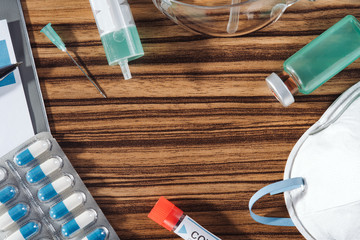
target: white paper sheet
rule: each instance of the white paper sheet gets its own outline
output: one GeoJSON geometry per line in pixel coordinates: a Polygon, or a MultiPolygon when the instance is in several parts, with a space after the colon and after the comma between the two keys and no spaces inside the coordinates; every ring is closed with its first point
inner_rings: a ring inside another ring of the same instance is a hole
{"type": "MultiPolygon", "coordinates": [[[[15,83],[0,87],[0,157],[4,155],[34,135],[34,131],[29,112],[23,88],[19,71],[17,68],[13,73],[13,77],[15,78],[15,83]]],[[[11,63],[15,63],[16,59],[15,55],[6,20],[0,20],[0,43],[2,40],[2,46],[6,45],[3,42],[5,40],[9,56],[11,63]]],[[[4,65],[4,61],[0,61],[0,66],[4,65]]]]}

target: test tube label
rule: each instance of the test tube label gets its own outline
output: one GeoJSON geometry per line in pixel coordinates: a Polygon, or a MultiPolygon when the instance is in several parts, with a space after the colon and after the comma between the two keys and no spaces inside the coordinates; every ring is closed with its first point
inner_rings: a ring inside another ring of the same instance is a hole
{"type": "Polygon", "coordinates": [[[178,235],[184,239],[197,239],[216,240],[222,240],[208,231],[188,216],[185,216],[185,217],[178,227],[176,228],[174,232],[178,235]]]}

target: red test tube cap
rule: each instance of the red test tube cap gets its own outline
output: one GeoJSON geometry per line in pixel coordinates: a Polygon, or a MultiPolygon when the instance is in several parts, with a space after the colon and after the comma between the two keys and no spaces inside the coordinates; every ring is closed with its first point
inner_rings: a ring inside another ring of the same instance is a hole
{"type": "Polygon", "coordinates": [[[162,196],[155,205],[149,214],[148,217],[160,225],[164,227],[170,231],[172,231],[179,221],[182,215],[183,215],[183,211],[178,208],[172,203],[162,196]]]}

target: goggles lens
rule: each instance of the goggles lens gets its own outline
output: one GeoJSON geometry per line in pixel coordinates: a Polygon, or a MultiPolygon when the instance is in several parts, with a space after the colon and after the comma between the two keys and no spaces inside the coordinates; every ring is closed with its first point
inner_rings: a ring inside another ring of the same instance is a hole
{"type": "Polygon", "coordinates": [[[152,0],[158,9],[175,22],[195,32],[213,36],[220,36],[222,37],[244,35],[260,29],[278,20],[288,6],[299,0],[152,0]]]}

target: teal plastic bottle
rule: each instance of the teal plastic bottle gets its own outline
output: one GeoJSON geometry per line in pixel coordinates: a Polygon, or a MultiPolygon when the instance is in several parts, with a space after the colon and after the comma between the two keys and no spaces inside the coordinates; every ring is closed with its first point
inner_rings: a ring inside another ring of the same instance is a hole
{"type": "Polygon", "coordinates": [[[360,57],[360,22],[354,17],[350,15],[344,18],[326,31],[307,45],[297,52],[284,62],[284,72],[278,75],[273,72],[266,80],[267,84],[277,98],[284,106],[288,106],[294,102],[293,94],[300,92],[304,94],[309,94],[360,57]]]}

